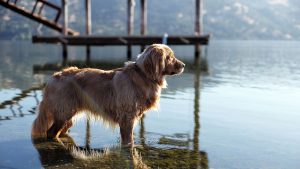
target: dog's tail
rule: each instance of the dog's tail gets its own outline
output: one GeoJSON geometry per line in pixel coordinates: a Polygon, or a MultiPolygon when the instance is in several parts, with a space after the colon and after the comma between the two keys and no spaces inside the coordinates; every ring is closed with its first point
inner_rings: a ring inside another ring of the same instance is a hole
{"type": "Polygon", "coordinates": [[[32,126],[32,130],[31,133],[33,137],[46,137],[47,135],[47,130],[49,129],[53,122],[53,118],[52,114],[49,113],[47,109],[48,109],[44,101],[42,101],[39,106],[39,112],[36,119],[34,121],[32,126]]]}

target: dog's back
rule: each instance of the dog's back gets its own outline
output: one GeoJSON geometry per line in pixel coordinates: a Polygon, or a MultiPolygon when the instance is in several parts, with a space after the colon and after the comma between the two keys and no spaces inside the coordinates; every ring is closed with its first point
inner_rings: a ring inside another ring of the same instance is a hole
{"type": "Polygon", "coordinates": [[[54,121],[70,121],[74,115],[75,115],[79,112],[86,111],[100,116],[106,122],[111,125],[115,118],[108,115],[108,106],[115,106],[111,102],[115,100],[111,98],[114,97],[112,81],[115,74],[116,70],[108,71],[97,69],[86,68],[84,69],[80,69],[76,67],[70,67],[61,71],[54,73],[46,85],[43,92],[43,100],[39,106],[39,113],[33,124],[32,131],[32,135],[42,136],[47,134],[47,130],[52,126],[54,121]]]}
{"type": "Polygon", "coordinates": [[[71,67],[67,68],[62,71],[57,72],[53,74],[54,79],[55,78],[58,78],[62,76],[74,75],[75,74],[81,71],[81,70],[76,67],[71,67]]]}

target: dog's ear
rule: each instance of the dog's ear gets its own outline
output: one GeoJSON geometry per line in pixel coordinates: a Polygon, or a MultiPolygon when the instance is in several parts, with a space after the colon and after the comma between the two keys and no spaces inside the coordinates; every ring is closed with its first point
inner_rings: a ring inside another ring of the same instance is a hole
{"type": "Polygon", "coordinates": [[[144,58],[143,65],[145,72],[146,73],[151,77],[156,80],[160,80],[162,75],[162,72],[164,68],[164,63],[165,53],[164,49],[156,45],[152,45],[143,53],[145,54],[144,58]]]}

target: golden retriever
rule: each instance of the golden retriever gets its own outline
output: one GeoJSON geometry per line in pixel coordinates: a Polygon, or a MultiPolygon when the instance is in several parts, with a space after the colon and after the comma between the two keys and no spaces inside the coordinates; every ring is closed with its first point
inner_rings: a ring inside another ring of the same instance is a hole
{"type": "Polygon", "coordinates": [[[119,124],[121,137],[121,143],[124,145],[133,145],[133,131],[134,125],[146,111],[156,107],[160,97],[161,89],[166,87],[165,75],[170,75],[179,74],[183,72],[185,64],[179,60],[175,58],[174,52],[167,45],[159,44],[153,44],[146,48],[139,56],[136,61],[127,63],[124,67],[112,70],[104,70],[88,68],[80,69],[76,67],[70,67],[58,72],[54,73],[52,77],[45,86],[43,93],[43,99],[39,107],[39,113],[32,126],[32,137],[43,137],[54,138],[67,132],[72,125],[72,117],[81,112],[87,112],[100,118],[105,122],[113,126],[119,124]]]}

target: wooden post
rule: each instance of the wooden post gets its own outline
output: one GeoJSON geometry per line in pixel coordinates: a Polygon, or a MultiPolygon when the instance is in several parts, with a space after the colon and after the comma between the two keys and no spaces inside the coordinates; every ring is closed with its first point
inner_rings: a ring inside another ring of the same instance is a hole
{"type": "MultiPolygon", "coordinates": [[[[37,6],[38,5],[38,1],[36,1],[32,10],[31,14],[34,14],[37,6]]],[[[8,0],[7,2],[9,2],[8,0]]]]}
{"type": "Polygon", "coordinates": [[[201,35],[202,31],[202,9],[203,5],[202,0],[196,0],[195,19],[195,34],[197,35],[201,35]]]}
{"type": "Polygon", "coordinates": [[[68,32],[67,33],[68,25],[68,5],[67,0],[62,0],[63,8],[62,7],[63,13],[62,11],[63,15],[63,35],[64,35],[66,36],[68,32]]]}
{"type": "MultiPolygon", "coordinates": [[[[86,34],[89,35],[91,34],[91,0],[85,0],[86,17],[86,34]]],[[[86,61],[89,65],[90,61],[90,47],[88,44],[86,47],[86,61]]]]}
{"type": "MultiPolygon", "coordinates": [[[[134,30],[134,12],[135,0],[128,0],[127,7],[127,12],[128,16],[127,23],[127,33],[128,35],[132,35],[134,30]]],[[[131,44],[127,45],[127,59],[130,60],[131,60],[132,51],[131,49],[131,45],[129,45],[131,44]]]]}
{"type": "Polygon", "coordinates": [[[133,34],[134,26],[134,12],[135,0],[128,0],[128,8],[127,10],[128,14],[127,27],[127,31],[128,35],[132,35],[133,34]]]}
{"type": "MultiPolygon", "coordinates": [[[[195,33],[197,36],[201,35],[202,31],[202,9],[203,5],[202,0],[196,0],[195,11],[195,33]]],[[[201,50],[199,44],[196,44],[195,47],[195,58],[198,58],[201,50]]]]}
{"type": "MultiPolygon", "coordinates": [[[[68,25],[68,5],[67,0],[62,0],[63,21],[63,27],[62,32],[63,36],[67,36],[68,32],[67,33],[68,25]]],[[[66,63],[68,53],[67,50],[67,44],[63,44],[63,62],[66,63]]]]}
{"type": "Polygon", "coordinates": [[[42,5],[41,5],[39,10],[38,15],[41,15],[43,9],[45,4],[43,2],[42,5]]]}
{"type": "Polygon", "coordinates": [[[147,31],[147,0],[141,0],[141,35],[146,35],[147,31]]]}
{"type": "MultiPolygon", "coordinates": [[[[141,35],[146,35],[147,33],[147,0],[141,0],[141,23],[140,27],[141,25],[141,29],[140,31],[141,35]]],[[[141,53],[144,49],[145,47],[143,44],[141,47],[141,53]]]]}
{"type": "Polygon", "coordinates": [[[90,118],[89,117],[85,117],[87,118],[86,127],[86,141],[85,139],[86,143],[85,141],[85,147],[86,149],[90,149],[90,141],[91,143],[90,139],[91,141],[90,137],[91,139],[90,125],[90,118]]]}

